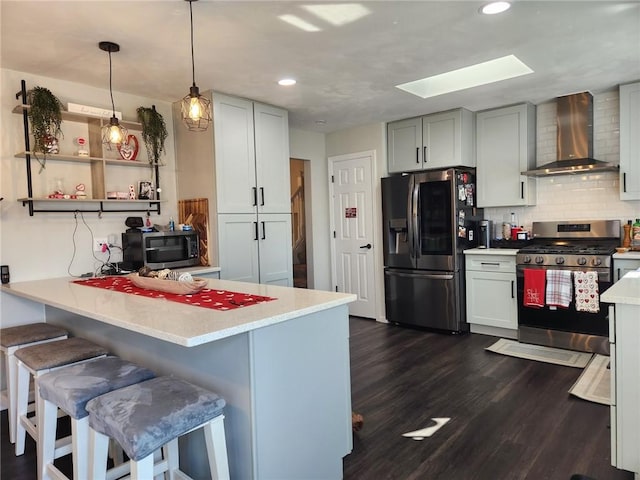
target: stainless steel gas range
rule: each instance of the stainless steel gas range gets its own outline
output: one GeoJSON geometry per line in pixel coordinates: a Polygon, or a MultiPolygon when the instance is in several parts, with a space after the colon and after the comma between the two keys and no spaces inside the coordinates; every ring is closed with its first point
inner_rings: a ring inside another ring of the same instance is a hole
{"type": "Polygon", "coordinates": [[[609,354],[608,331],[608,304],[601,302],[598,297],[613,284],[612,254],[620,243],[620,220],[595,220],[590,221],[546,222],[534,222],[532,228],[532,243],[518,251],[516,258],[517,292],[518,296],[518,339],[522,342],[605,354],[609,354]],[[525,300],[525,278],[540,277],[539,270],[544,270],[546,281],[541,298],[549,298],[547,289],[552,278],[555,289],[558,275],[549,271],[565,271],[563,288],[570,288],[571,301],[565,306],[557,306],[542,299],[539,305],[533,306],[525,300]],[[576,279],[585,278],[585,272],[594,272],[586,275],[596,283],[591,298],[593,302],[588,311],[576,304],[585,300],[575,295],[583,290],[575,287],[576,279]]]}

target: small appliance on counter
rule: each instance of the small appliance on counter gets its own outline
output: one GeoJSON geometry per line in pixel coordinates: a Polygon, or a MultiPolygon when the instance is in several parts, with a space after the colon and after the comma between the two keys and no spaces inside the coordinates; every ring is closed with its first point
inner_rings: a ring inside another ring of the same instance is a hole
{"type": "Polygon", "coordinates": [[[479,231],[478,244],[478,248],[490,248],[491,242],[491,233],[493,230],[492,221],[488,220],[480,220],[478,229],[479,231]]]}

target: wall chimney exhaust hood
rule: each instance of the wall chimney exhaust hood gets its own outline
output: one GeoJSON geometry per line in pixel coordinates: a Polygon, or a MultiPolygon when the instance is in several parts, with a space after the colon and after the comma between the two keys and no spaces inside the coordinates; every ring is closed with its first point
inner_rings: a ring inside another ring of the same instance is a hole
{"type": "Polygon", "coordinates": [[[523,175],[539,177],[543,176],[592,173],[619,170],[619,165],[600,161],[593,158],[593,99],[591,93],[583,92],[557,98],[557,161],[552,162],[522,173],[523,175]]]}

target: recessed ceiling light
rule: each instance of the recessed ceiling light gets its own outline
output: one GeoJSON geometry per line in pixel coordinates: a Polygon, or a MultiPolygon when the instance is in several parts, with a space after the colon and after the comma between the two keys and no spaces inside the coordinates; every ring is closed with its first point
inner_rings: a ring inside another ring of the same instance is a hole
{"type": "Polygon", "coordinates": [[[491,83],[533,73],[533,70],[513,55],[503,57],[422,79],[395,86],[421,98],[427,98],[491,83]]]}
{"type": "Polygon", "coordinates": [[[509,9],[511,5],[510,2],[502,1],[495,1],[497,2],[492,2],[485,5],[480,9],[481,13],[489,15],[501,13],[509,9]]]}
{"type": "Polygon", "coordinates": [[[278,83],[279,85],[284,86],[291,86],[296,84],[297,83],[295,79],[289,78],[284,78],[278,81],[278,83]]]}

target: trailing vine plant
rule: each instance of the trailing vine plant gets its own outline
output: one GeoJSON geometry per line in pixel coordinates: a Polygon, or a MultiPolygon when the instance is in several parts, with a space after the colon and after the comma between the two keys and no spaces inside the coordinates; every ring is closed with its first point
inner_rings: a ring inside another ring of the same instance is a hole
{"type": "Polygon", "coordinates": [[[28,113],[34,141],[32,150],[35,157],[41,165],[40,173],[45,167],[47,153],[57,153],[57,138],[63,135],[61,128],[63,106],[59,99],[48,89],[44,87],[37,86],[27,91],[27,102],[30,106],[28,113]],[[43,159],[38,158],[37,153],[43,153],[43,159]]]}
{"type": "Polygon", "coordinates": [[[153,164],[157,164],[161,155],[165,150],[165,141],[168,135],[165,122],[162,115],[152,106],[151,108],[141,106],[137,108],[137,118],[142,126],[142,138],[146,146],[149,163],[153,164]]]}

